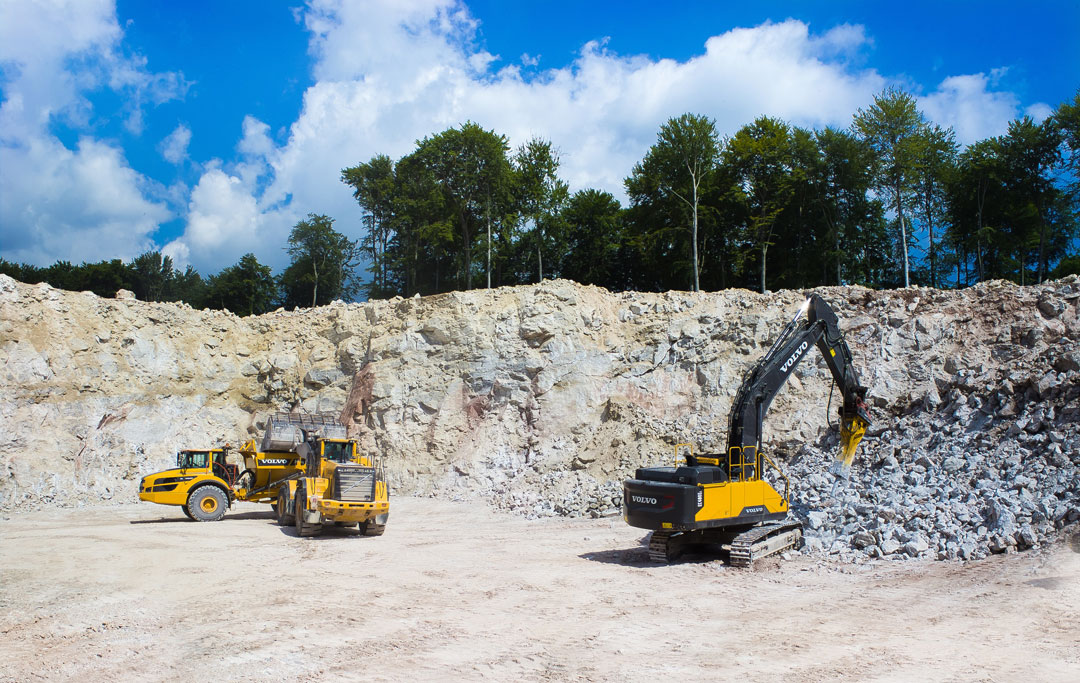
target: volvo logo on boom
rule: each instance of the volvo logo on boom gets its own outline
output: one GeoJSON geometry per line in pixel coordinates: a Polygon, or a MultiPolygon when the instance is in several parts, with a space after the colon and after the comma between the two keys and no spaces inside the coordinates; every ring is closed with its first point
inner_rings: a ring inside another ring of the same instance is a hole
{"type": "Polygon", "coordinates": [[[808,341],[804,341],[786,362],[781,367],[782,372],[786,373],[791,367],[801,356],[808,346],[808,341]]]}

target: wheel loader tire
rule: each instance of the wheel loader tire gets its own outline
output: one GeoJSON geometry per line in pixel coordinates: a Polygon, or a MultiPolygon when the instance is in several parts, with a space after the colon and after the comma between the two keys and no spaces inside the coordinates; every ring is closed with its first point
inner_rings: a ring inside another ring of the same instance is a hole
{"type": "Polygon", "coordinates": [[[217,521],[223,518],[227,510],[228,501],[225,493],[215,486],[207,484],[199,487],[189,496],[186,508],[192,518],[197,521],[204,522],[217,521]]]}
{"type": "Polygon", "coordinates": [[[281,526],[288,526],[294,522],[288,512],[288,486],[282,486],[279,490],[275,511],[277,515],[277,523],[281,526]]]}
{"type": "Polygon", "coordinates": [[[359,523],[359,528],[362,535],[367,536],[382,536],[385,530],[385,524],[377,524],[372,521],[359,523]]]}
{"type": "Polygon", "coordinates": [[[302,485],[297,488],[296,497],[294,500],[294,523],[298,536],[303,537],[308,537],[318,535],[322,530],[322,524],[309,523],[304,520],[304,512],[307,505],[301,501],[307,501],[306,488],[302,485]]]}

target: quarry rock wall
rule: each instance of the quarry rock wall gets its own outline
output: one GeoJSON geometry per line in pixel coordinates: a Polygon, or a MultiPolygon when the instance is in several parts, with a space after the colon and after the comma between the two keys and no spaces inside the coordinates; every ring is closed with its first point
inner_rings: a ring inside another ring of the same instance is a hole
{"type": "MultiPolygon", "coordinates": [[[[531,516],[610,514],[619,507],[622,480],[640,466],[673,462],[676,443],[693,443],[698,452],[724,449],[731,402],[742,378],[811,291],[619,293],[559,280],[528,286],[346,304],[242,318],[225,312],[64,291],[0,278],[0,511],[134,501],[141,476],[171,466],[176,450],[258,438],[273,411],[338,412],[365,449],[383,455],[394,492],[480,500],[531,516]]],[[[794,509],[808,522],[810,550],[859,555],[974,557],[1036,545],[1079,518],[1080,279],[1073,277],[1032,287],[992,281],[959,292],[914,288],[879,292],[857,287],[815,289],[838,313],[875,418],[850,477],[838,482],[827,470],[838,440],[828,412],[831,376],[817,352],[802,362],[766,418],[764,445],[792,478],[794,509]]]]}

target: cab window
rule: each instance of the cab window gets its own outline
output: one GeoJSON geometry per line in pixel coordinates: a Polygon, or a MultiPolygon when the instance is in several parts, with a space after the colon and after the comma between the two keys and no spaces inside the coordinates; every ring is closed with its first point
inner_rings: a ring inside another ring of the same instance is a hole
{"type": "Polygon", "coordinates": [[[178,454],[177,459],[178,467],[183,468],[206,468],[209,464],[209,459],[210,455],[208,451],[183,451],[178,454]]]}
{"type": "Polygon", "coordinates": [[[341,463],[349,462],[351,458],[351,443],[347,442],[323,442],[323,457],[331,461],[341,463]]]}

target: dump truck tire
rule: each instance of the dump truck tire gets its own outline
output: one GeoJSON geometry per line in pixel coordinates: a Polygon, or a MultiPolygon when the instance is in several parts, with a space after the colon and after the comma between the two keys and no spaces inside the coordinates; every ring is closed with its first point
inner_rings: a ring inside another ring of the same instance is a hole
{"type": "Polygon", "coordinates": [[[188,510],[186,505],[182,505],[180,506],[186,517],[193,520],[195,519],[194,517],[189,510],[188,510]]]}
{"type": "Polygon", "coordinates": [[[197,521],[204,522],[217,521],[223,518],[227,510],[228,501],[225,493],[215,486],[207,484],[199,487],[190,495],[186,508],[192,518],[197,521]]]}

